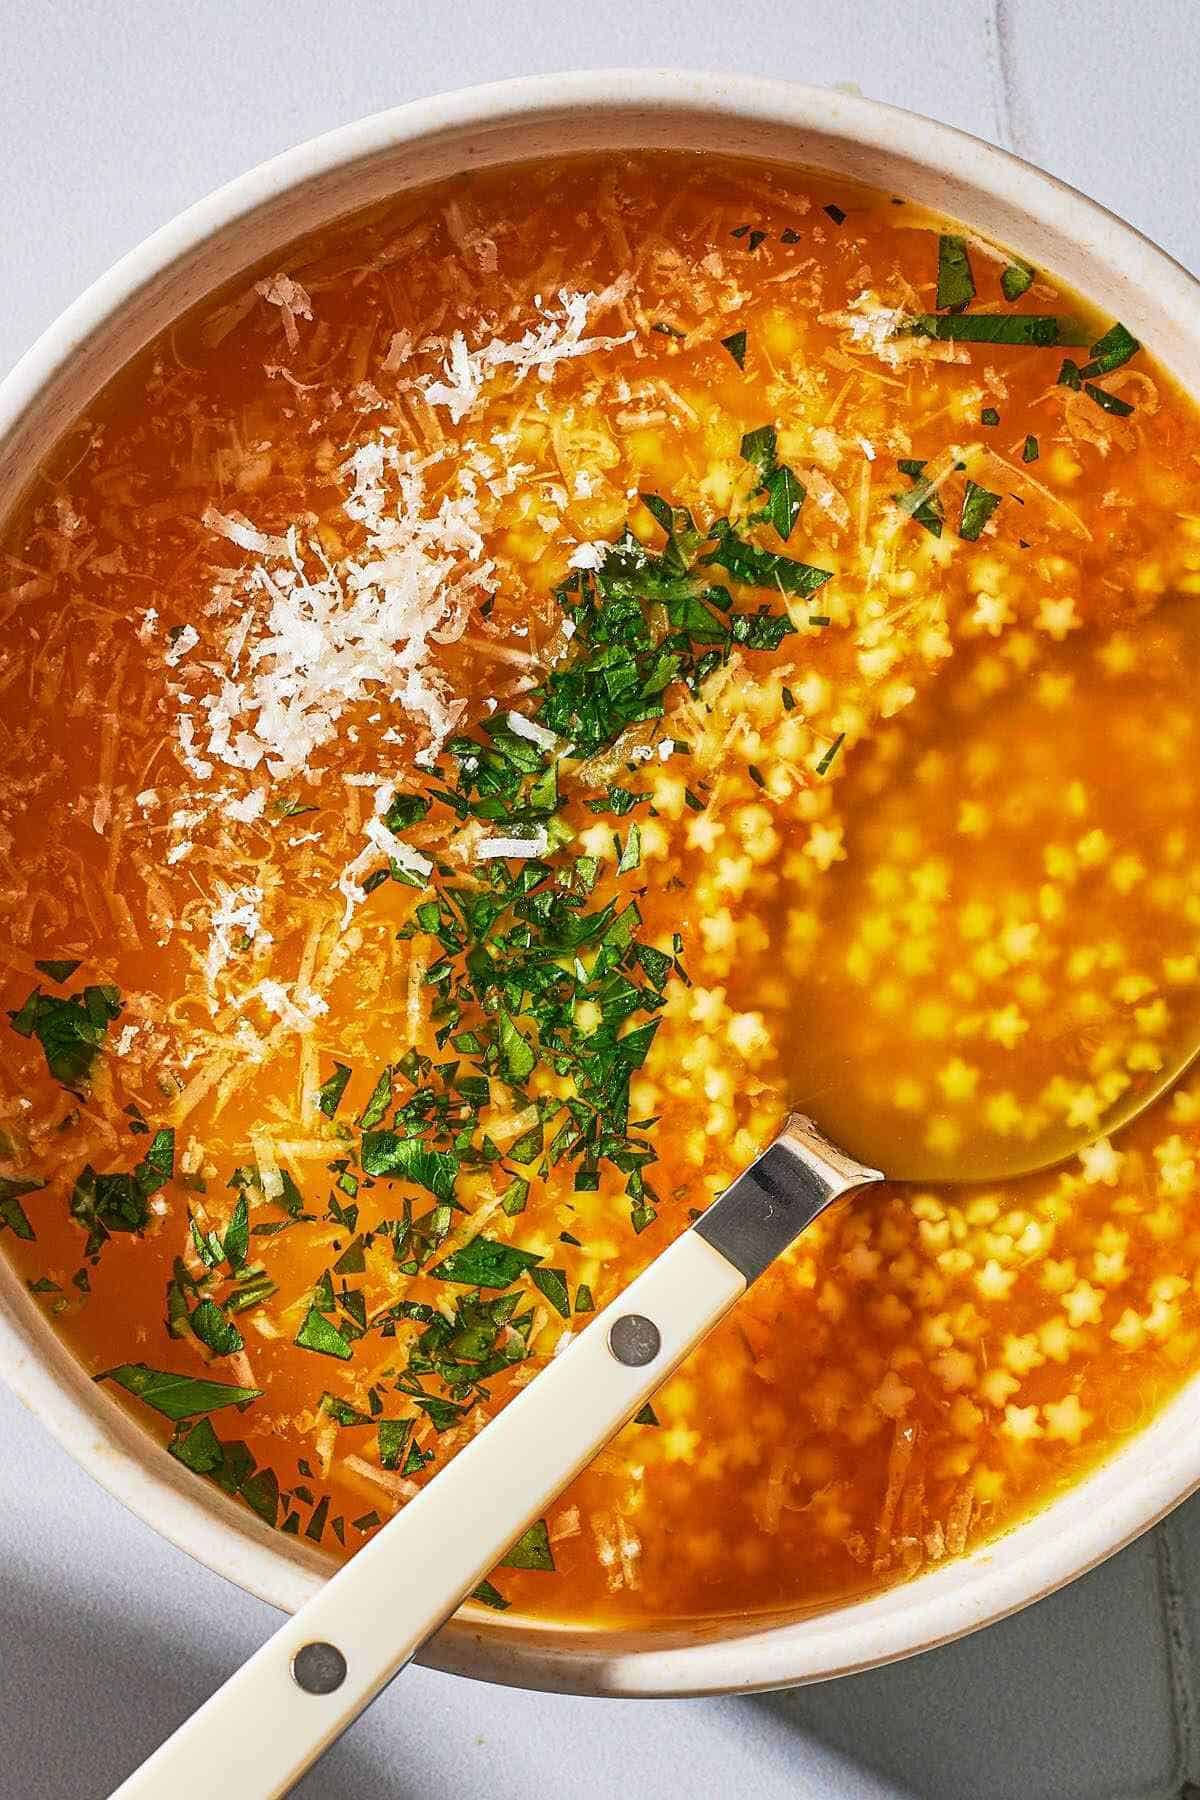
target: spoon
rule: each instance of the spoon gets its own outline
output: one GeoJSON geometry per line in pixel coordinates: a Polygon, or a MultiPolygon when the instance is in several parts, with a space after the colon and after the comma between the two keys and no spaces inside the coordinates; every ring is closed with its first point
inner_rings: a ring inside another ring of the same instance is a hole
{"type": "MultiPolygon", "coordinates": [[[[769,1147],[554,1360],[115,1792],[119,1800],[273,1800],[287,1791],[455,1611],[522,1533],[635,1413],[797,1236],[835,1201],[885,1177],[827,1141],[808,1117],[793,1112],[769,1147]]],[[[1058,1147],[1039,1167],[1054,1166],[1068,1153],[1058,1147]]],[[[1130,1111],[1142,1110],[1162,1089],[1158,1087],[1130,1111]]]]}
{"type": "MultiPolygon", "coordinates": [[[[880,1082],[908,1067],[905,1013],[874,1025],[876,1039],[834,1061],[803,1054],[806,1046],[838,1042],[867,1007],[836,981],[837,959],[827,958],[791,1009],[804,1043],[784,1059],[802,1074],[794,1093],[848,1148],[835,1148],[804,1113],[794,1111],[762,1155],[413,1499],[117,1791],[130,1800],[268,1800],[285,1793],[450,1616],[520,1536],[805,1228],[838,1199],[883,1178],[911,1181],[994,1182],[1053,1168],[1146,1110],[1175,1082],[1200,1051],[1200,1001],[1172,1004],[1172,1042],[1161,1042],[1158,1065],[1126,1081],[1086,1123],[1035,1116],[1033,1105],[1046,1072],[1071,1066],[1073,1044],[1050,1031],[1015,1057],[1027,1077],[1029,1137],[1007,1142],[981,1128],[972,1151],[956,1151],[952,1163],[922,1136],[929,1114],[912,1129],[879,1102],[880,1082]]],[[[913,756],[961,752],[965,724],[1003,741],[1009,756],[1049,741],[1057,761],[1024,767],[1024,780],[1045,811],[1065,787],[1073,717],[1084,734],[1075,746],[1097,791],[1111,839],[1152,859],[1169,826],[1156,809],[1163,782],[1143,720],[1163,713],[1190,721],[1191,707],[1182,704],[1200,648],[1200,606],[1163,607],[1140,630],[1154,667],[1113,684],[1095,662],[1073,666],[1075,706],[1049,720],[1030,685],[1019,683],[975,719],[915,715],[913,756]]],[[[991,892],[1027,875],[1030,819],[1008,841],[1009,865],[980,869],[991,892]]],[[[888,801],[867,784],[863,804],[868,832],[888,801]]],[[[1161,955],[1167,949],[1162,915],[1138,915],[1161,955]]],[[[1007,768],[1000,767],[994,799],[998,816],[1006,800],[1007,768]]],[[[853,895],[835,896],[835,913],[852,918],[853,895]]],[[[996,1066],[979,1072],[985,1097],[997,1077],[996,1066]]]]}

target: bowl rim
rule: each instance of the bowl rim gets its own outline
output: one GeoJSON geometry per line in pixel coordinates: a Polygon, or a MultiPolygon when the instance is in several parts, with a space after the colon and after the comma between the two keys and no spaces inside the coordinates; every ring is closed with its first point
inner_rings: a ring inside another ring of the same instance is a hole
{"type": "MultiPolygon", "coordinates": [[[[321,134],[265,161],[192,205],[123,256],[57,317],[0,382],[0,447],[59,371],[156,276],[214,236],[314,178],[406,146],[503,123],[519,126],[560,116],[564,107],[596,113],[712,113],[728,121],[806,131],[906,161],[941,167],[1032,221],[1058,242],[1091,241],[1115,280],[1135,294],[1153,293],[1156,315],[1200,360],[1200,282],[1141,232],[1064,183],[1005,151],[952,127],[856,94],[739,74],[620,68],[516,78],[419,99],[321,134]]],[[[746,1620],[735,1635],[722,1636],[711,1621],[692,1631],[600,1631],[462,1612],[422,1651],[421,1662],[500,1683],[579,1694],[655,1696],[757,1691],[854,1672],[939,1645],[1007,1615],[1075,1578],[1149,1528],[1200,1484],[1200,1449],[1189,1449],[1189,1430],[1200,1413],[1200,1377],[1193,1377],[1153,1421],[1060,1499],[982,1549],[879,1595],[801,1618],[746,1620]]],[[[213,1570],[279,1607],[294,1611],[331,1566],[201,1489],[82,1371],[18,1283],[5,1280],[0,1315],[0,1368],[8,1384],[90,1474],[140,1518],[213,1570]]]]}

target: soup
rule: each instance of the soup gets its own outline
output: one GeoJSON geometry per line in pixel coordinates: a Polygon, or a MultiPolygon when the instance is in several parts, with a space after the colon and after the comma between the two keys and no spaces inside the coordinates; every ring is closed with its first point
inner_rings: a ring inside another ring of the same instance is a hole
{"type": "Polygon", "coordinates": [[[1200,1363],[1199,1085],[1187,1084],[1110,1138],[1105,1119],[1155,1082],[1200,1019],[1200,819],[1192,681],[1200,602],[1197,414],[1124,328],[1005,251],[898,198],[762,165],[654,154],[483,171],[354,216],[215,296],[130,366],[62,441],[3,535],[0,762],[6,855],[0,1205],[5,1250],[82,1363],[191,1469],[280,1529],[343,1556],[365,1541],[761,1150],[796,1102],[852,1147],[865,1132],[923,1178],[867,1192],[816,1224],[511,1553],[477,1599],[554,1618],[618,1623],[813,1609],[881,1588],[989,1538],[1076,1481],[1147,1419],[1200,1363]],[[970,1153],[1012,1172],[1084,1138],[1082,1153],[1050,1172],[961,1184],[970,1153]]]}

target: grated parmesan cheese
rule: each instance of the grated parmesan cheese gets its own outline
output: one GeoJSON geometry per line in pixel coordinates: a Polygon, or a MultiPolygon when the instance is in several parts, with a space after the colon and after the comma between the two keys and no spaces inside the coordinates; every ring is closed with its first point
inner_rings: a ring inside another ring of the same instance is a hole
{"type": "Polygon", "coordinates": [[[458,424],[474,407],[490,374],[504,366],[516,371],[516,386],[536,367],[541,380],[549,380],[557,362],[615,348],[633,340],[633,330],[619,336],[583,336],[590,317],[615,304],[627,292],[628,280],[608,286],[600,292],[579,293],[560,288],[557,312],[536,301],[542,319],[514,342],[496,338],[471,351],[462,332],[452,334],[440,377],[426,377],[418,384],[428,404],[447,408],[452,423],[458,424]]]}
{"type": "Polygon", "coordinates": [[[297,317],[311,322],[313,315],[310,296],[300,284],[284,273],[278,273],[255,284],[255,292],[265,301],[280,308],[286,339],[290,348],[295,349],[299,343],[299,333],[296,323],[297,317]]]}
{"type": "Polygon", "coordinates": [[[364,828],[367,843],[342,871],[338,879],[337,886],[345,901],[342,923],[343,931],[356,908],[367,897],[358,878],[378,865],[381,857],[396,862],[403,871],[427,881],[433,867],[432,861],[401,839],[387,827],[384,817],[395,796],[396,783],[384,780],[376,787],[373,815],[364,828]]]}
{"type": "Polygon", "coordinates": [[[211,912],[209,941],[204,963],[205,974],[211,989],[222,969],[233,959],[235,934],[240,934],[248,940],[262,945],[272,942],[271,933],[263,931],[260,921],[260,910],[264,897],[262,887],[248,884],[233,888],[218,878],[216,885],[217,898],[211,912]]]}
{"type": "Polygon", "coordinates": [[[603,566],[605,554],[609,546],[602,543],[586,542],[578,545],[571,551],[568,561],[570,568],[585,570],[596,570],[603,566]]]}
{"type": "Polygon", "coordinates": [[[302,557],[294,527],[284,539],[208,509],[205,524],[265,559],[238,578],[239,613],[224,646],[224,673],[209,692],[191,697],[204,715],[203,756],[198,752],[196,720],[190,711],[181,712],[177,731],[183,762],[199,781],[210,779],[215,762],[250,772],[262,764],[274,779],[310,770],[313,756],[334,738],[342,713],[374,691],[425,725],[429,741],[424,753],[431,762],[461,715],[463,703],[451,700],[431,663],[432,645],[456,641],[490,576],[471,484],[460,477],[458,492],[443,495],[436,510],[427,510],[423,474],[413,459],[378,438],[356,451],[344,468],[352,484],[343,509],[367,534],[367,555],[331,564],[317,543],[302,557]]]}
{"type": "Polygon", "coordinates": [[[557,748],[559,740],[555,733],[537,722],[518,713],[510,711],[506,715],[505,722],[513,733],[547,751],[553,751],[557,748]]]}
{"type": "Polygon", "coordinates": [[[480,839],[476,845],[476,856],[478,860],[493,858],[535,858],[544,855],[548,847],[548,837],[545,827],[539,827],[533,835],[528,837],[494,837],[480,839]]]}
{"type": "Polygon", "coordinates": [[[199,632],[189,624],[184,626],[178,631],[164,657],[167,666],[174,668],[178,666],[184,658],[200,641],[199,632]]]}

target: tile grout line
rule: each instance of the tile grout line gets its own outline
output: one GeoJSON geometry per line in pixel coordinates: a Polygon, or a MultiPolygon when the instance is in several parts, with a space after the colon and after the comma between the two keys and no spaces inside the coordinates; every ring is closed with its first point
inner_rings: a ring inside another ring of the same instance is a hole
{"type": "Polygon", "coordinates": [[[1200,1800],[1200,1788],[1196,1785],[1200,1772],[1197,1763],[1196,1698],[1192,1687],[1196,1655],[1184,1586],[1178,1572],[1178,1560],[1173,1541],[1175,1530],[1174,1520],[1168,1517],[1153,1532],[1156,1577],[1166,1640],[1172,1700],[1172,1713],[1179,1753],[1181,1782],[1178,1800],[1200,1800]]]}
{"type": "Polygon", "coordinates": [[[1014,149],[1012,122],[1010,57],[1007,50],[1007,28],[1003,13],[1004,0],[985,0],[983,26],[992,102],[993,139],[1001,148],[1014,149]]]}

